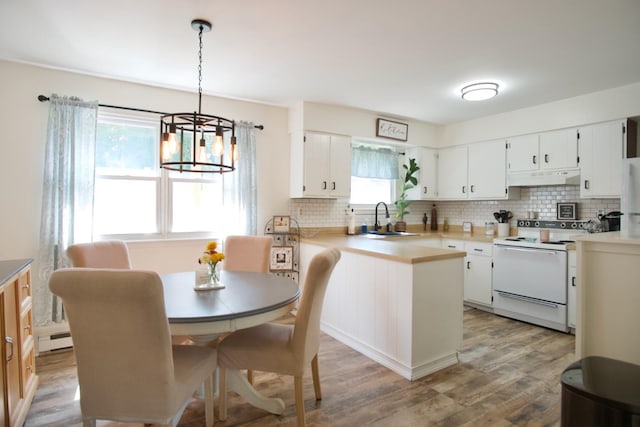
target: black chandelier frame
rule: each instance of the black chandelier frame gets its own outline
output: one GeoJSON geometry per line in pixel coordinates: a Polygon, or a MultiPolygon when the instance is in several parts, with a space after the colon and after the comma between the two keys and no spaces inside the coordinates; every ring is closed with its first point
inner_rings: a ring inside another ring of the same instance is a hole
{"type": "Polygon", "coordinates": [[[161,134],[160,143],[160,167],[166,169],[182,172],[221,173],[234,171],[237,152],[237,143],[235,133],[235,121],[226,118],[201,113],[202,101],[202,33],[211,31],[212,27],[210,22],[200,19],[196,19],[191,22],[191,27],[198,32],[199,44],[198,60],[198,111],[191,113],[172,113],[162,115],[160,119],[161,134]],[[230,145],[230,151],[225,159],[224,144],[224,132],[231,132],[230,145]],[[206,153],[207,160],[210,156],[217,157],[219,162],[202,160],[201,152],[206,153]],[[212,147],[207,147],[206,135],[214,135],[212,147]],[[172,138],[177,146],[176,152],[166,152],[170,147],[172,138]],[[189,154],[185,136],[191,134],[191,149],[189,154]],[[216,154],[214,150],[218,143],[222,152],[216,154]],[[177,161],[175,157],[175,153],[179,153],[177,161]]]}

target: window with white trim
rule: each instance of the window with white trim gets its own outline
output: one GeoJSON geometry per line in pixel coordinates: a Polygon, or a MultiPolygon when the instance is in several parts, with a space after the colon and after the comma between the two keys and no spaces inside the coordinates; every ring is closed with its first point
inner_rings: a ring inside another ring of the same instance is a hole
{"type": "Polygon", "coordinates": [[[352,167],[350,204],[376,204],[381,201],[390,205],[395,198],[398,176],[398,154],[393,148],[356,143],[352,147],[352,167]]]}
{"type": "Polygon", "coordinates": [[[131,239],[179,237],[205,237],[217,232],[217,227],[221,227],[224,210],[223,174],[167,171],[159,168],[159,120],[155,117],[130,116],[99,112],[96,142],[96,150],[93,233],[94,239],[117,238],[131,239]]]}

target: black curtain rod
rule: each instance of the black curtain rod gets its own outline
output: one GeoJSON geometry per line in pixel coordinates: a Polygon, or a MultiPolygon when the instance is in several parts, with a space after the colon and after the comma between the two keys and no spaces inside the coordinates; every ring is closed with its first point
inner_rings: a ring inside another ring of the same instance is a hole
{"type": "MultiPolygon", "coordinates": [[[[106,104],[97,104],[101,107],[104,107],[124,110],[151,113],[160,115],[164,115],[168,113],[156,111],[136,108],[119,106],[112,105],[106,104]]],[[[46,102],[50,100],[49,96],[39,95],[37,99],[41,102],[46,102]]],[[[254,127],[260,130],[264,130],[264,125],[254,125],[254,127]]]]}

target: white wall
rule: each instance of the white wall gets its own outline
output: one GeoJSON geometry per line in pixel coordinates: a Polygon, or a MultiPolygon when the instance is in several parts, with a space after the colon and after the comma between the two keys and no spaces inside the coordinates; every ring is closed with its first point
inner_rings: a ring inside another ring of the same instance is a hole
{"type": "Polygon", "coordinates": [[[290,109],[289,124],[289,132],[316,131],[347,135],[362,140],[377,140],[386,144],[409,145],[433,147],[437,146],[438,127],[432,124],[408,119],[398,118],[370,111],[341,106],[330,105],[307,102],[300,102],[294,107],[290,109]],[[376,137],[376,118],[383,118],[408,124],[407,142],[403,142],[376,137]]]}
{"type": "MultiPolygon", "coordinates": [[[[197,92],[190,93],[88,76],[9,62],[0,61],[0,93],[2,97],[0,124],[3,136],[0,141],[2,164],[0,168],[0,259],[36,258],[38,250],[44,153],[49,104],[39,102],[36,97],[40,94],[48,96],[52,93],[77,96],[85,100],[97,100],[102,103],[160,111],[192,111],[197,108],[197,92]]],[[[289,182],[289,139],[287,130],[288,114],[287,109],[278,107],[208,96],[202,96],[202,110],[208,113],[264,125],[264,131],[256,131],[258,174],[258,232],[261,233],[265,223],[272,215],[286,212],[288,201],[288,189],[277,183],[289,182]]],[[[171,262],[171,250],[162,251],[168,258],[156,260],[166,268],[171,262]]],[[[195,262],[200,252],[191,254],[195,262]]]]}
{"type": "Polygon", "coordinates": [[[438,142],[440,147],[489,140],[545,131],[632,117],[640,115],[640,83],[598,92],[514,111],[450,125],[439,128],[438,142]]]}

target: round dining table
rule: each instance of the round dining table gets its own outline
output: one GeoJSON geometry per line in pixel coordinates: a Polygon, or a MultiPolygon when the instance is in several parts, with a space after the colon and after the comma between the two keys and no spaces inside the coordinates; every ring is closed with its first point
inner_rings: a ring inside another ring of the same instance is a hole
{"type": "MultiPolygon", "coordinates": [[[[164,290],[165,306],[171,332],[175,336],[188,336],[198,345],[207,345],[217,341],[219,335],[254,326],[274,320],[290,312],[295,306],[300,294],[299,285],[292,280],[269,273],[243,272],[221,271],[221,283],[225,286],[220,289],[196,290],[196,272],[181,272],[161,275],[164,290]]],[[[285,404],[280,398],[268,398],[258,393],[242,374],[238,370],[228,369],[227,374],[227,388],[233,390],[251,404],[274,414],[284,413],[285,404]]]]}

